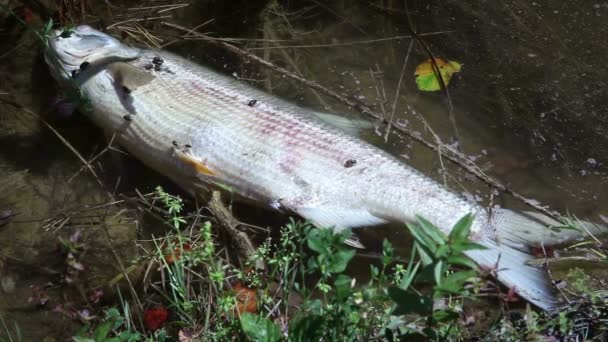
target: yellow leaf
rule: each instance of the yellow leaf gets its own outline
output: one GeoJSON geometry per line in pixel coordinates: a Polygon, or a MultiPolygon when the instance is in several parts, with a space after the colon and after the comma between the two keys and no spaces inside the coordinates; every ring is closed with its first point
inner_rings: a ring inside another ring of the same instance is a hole
{"type": "MultiPolygon", "coordinates": [[[[418,89],[425,91],[436,91],[442,89],[439,80],[435,74],[432,61],[428,59],[417,66],[415,71],[416,81],[418,89]]],[[[447,86],[453,74],[460,71],[463,65],[455,61],[446,61],[439,58],[435,58],[435,62],[439,69],[439,73],[442,77],[445,85],[447,86]]]]}

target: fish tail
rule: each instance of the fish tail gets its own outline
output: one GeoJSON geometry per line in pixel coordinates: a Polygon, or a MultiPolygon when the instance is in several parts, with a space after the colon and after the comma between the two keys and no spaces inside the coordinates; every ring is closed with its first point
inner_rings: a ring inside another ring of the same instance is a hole
{"type": "Polygon", "coordinates": [[[480,243],[488,249],[471,251],[467,253],[472,259],[482,266],[495,269],[499,280],[507,286],[514,289],[520,296],[541,308],[547,310],[553,308],[560,303],[554,293],[554,287],[545,269],[527,265],[528,260],[535,258],[530,253],[530,246],[550,246],[575,241],[589,235],[602,234],[608,232],[608,227],[581,220],[572,220],[569,227],[543,214],[531,212],[517,212],[506,209],[497,209],[493,214],[495,233],[495,239],[485,239],[480,243]]]}
{"type": "Polygon", "coordinates": [[[551,309],[557,306],[559,302],[554,293],[552,284],[545,269],[529,266],[525,263],[534,257],[532,255],[513,248],[507,245],[498,245],[495,241],[487,239],[479,242],[488,249],[467,251],[466,254],[482,267],[495,270],[498,280],[511,289],[514,289],[518,295],[542,309],[547,310],[551,309]]]}
{"type": "Polygon", "coordinates": [[[576,219],[565,219],[568,224],[565,224],[543,214],[534,212],[518,212],[506,209],[497,209],[493,214],[496,238],[499,243],[508,245],[514,248],[526,251],[531,246],[550,246],[557,245],[583,239],[592,236],[604,234],[608,232],[608,226],[593,223],[576,219]]]}

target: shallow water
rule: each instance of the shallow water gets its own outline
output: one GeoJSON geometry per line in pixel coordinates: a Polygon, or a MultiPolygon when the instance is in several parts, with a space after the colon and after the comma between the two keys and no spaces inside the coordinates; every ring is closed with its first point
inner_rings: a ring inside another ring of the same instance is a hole
{"type": "MultiPolygon", "coordinates": [[[[407,12],[399,1],[309,1],[201,2],[182,9],[162,13],[173,17],[164,19],[190,28],[214,18],[200,30],[221,37],[247,38],[243,46],[322,85],[361,100],[394,120],[405,121],[432,142],[433,138],[420,118],[445,142],[452,142],[454,129],[448,118],[448,103],[445,92],[428,93],[417,90],[413,74],[417,65],[429,57],[420,41],[394,37],[409,36],[406,17],[434,56],[460,62],[464,67],[447,86],[457,129],[459,147],[487,172],[512,189],[564,213],[599,221],[598,214],[608,215],[608,138],[608,91],[605,65],[608,6],[600,2],[520,1],[493,2],[423,1],[412,2],[407,12]]],[[[139,254],[134,240],[155,230],[127,205],[102,207],[91,212],[81,211],[84,206],[111,202],[108,192],[132,194],[135,188],[147,193],[158,184],[171,186],[165,179],[128,158],[106,155],[93,165],[104,187],[85,170],[75,155],[37,119],[0,102],[0,210],[6,206],[19,214],[12,223],[0,228],[0,313],[8,322],[17,321],[27,340],[69,337],[75,325],[51,309],[63,298],[78,298],[78,289],[62,286],[60,273],[65,266],[65,255],[59,252],[58,237],[69,238],[77,229],[83,232],[82,242],[88,249],[82,259],[87,268],[82,282],[87,289],[97,287],[120,272],[117,260],[126,265],[139,254]],[[32,295],[32,286],[48,286],[50,302],[41,311],[29,299],[32,295]],[[62,217],[72,217],[62,225],[62,217]]],[[[107,145],[103,135],[82,116],[62,117],[49,108],[54,96],[54,86],[39,55],[39,44],[32,32],[23,32],[0,19],[5,30],[0,32],[0,97],[14,99],[47,119],[85,158],[92,158],[107,145]]],[[[362,115],[277,74],[258,67],[216,47],[193,41],[171,43],[175,34],[154,20],[140,23],[159,37],[167,48],[250,82],[301,104],[362,119],[362,115]]],[[[446,161],[442,164],[435,153],[411,140],[392,133],[385,139],[386,125],[376,122],[376,129],[365,132],[362,137],[399,157],[426,174],[483,203],[524,209],[523,205],[512,197],[489,190],[488,186],[446,161]]],[[[102,28],[128,18],[129,10],[112,8],[111,17],[104,1],[90,1],[82,18],[72,18],[102,28]]],[[[376,246],[381,237],[388,237],[401,249],[408,247],[406,235],[388,228],[360,233],[368,246],[376,246]]],[[[153,44],[141,35],[129,36],[123,23],[108,31],[138,44],[153,44]]],[[[246,208],[238,213],[241,219],[264,223],[256,209],[246,208]]],[[[143,7],[159,3],[151,1],[124,1],[123,7],[143,7]]],[[[357,262],[364,264],[369,260],[361,257],[357,262]]],[[[32,25],[42,25],[35,17],[32,25]]]]}

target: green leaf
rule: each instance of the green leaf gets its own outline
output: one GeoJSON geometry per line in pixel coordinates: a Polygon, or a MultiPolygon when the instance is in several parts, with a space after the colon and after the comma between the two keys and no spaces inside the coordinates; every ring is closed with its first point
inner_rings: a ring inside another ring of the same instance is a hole
{"type": "Polygon", "coordinates": [[[309,302],[308,306],[310,310],[313,314],[320,315],[322,311],[323,307],[323,304],[321,300],[319,299],[314,299],[309,302]]]}
{"type": "Polygon", "coordinates": [[[477,266],[474,261],[473,261],[467,257],[462,255],[451,255],[453,256],[449,256],[446,260],[447,263],[451,265],[458,265],[467,267],[473,269],[477,269],[477,266]]]}
{"type": "Polygon", "coordinates": [[[474,218],[474,216],[470,214],[467,214],[458,221],[453,228],[449,235],[449,239],[452,241],[466,241],[470,233],[471,226],[474,218]]]}
{"type": "Polygon", "coordinates": [[[382,244],[383,248],[382,264],[386,267],[388,265],[394,260],[394,249],[391,243],[386,239],[384,239],[382,244]]]}
{"type": "Polygon", "coordinates": [[[356,252],[355,250],[348,250],[344,249],[335,253],[328,268],[328,272],[333,273],[339,273],[344,272],[349,263],[351,259],[355,256],[356,252]]]}
{"type": "Polygon", "coordinates": [[[280,341],[281,335],[280,328],[273,322],[260,316],[255,315],[248,313],[246,313],[241,316],[240,320],[243,331],[252,341],[259,342],[271,342],[280,341]]]}
{"type": "Polygon", "coordinates": [[[421,216],[417,215],[416,217],[424,233],[434,240],[439,245],[447,243],[448,238],[442,231],[429,221],[421,216]]]}
{"type": "Polygon", "coordinates": [[[109,338],[102,341],[103,342],[121,342],[121,339],[117,337],[111,337],[113,338],[109,338]]]}
{"type": "Polygon", "coordinates": [[[351,293],[351,286],[352,278],[346,275],[342,274],[341,274],[336,277],[336,278],[334,282],[334,286],[338,300],[342,301],[348,298],[351,293]]]}
{"type": "Polygon", "coordinates": [[[442,279],[444,271],[444,265],[443,261],[438,261],[434,268],[434,275],[435,283],[439,286],[441,286],[442,279]]]}
{"type": "Polygon", "coordinates": [[[424,266],[427,266],[433,263],[433,259],[430,255],[427,249],[426,251],[417,241],[415,242],[414,243],[414,248],[420,256],[420,258],[424,266]]]}
{"type": "Polygon", "coordinates": [[[460,317],[458,313],[451,310],[438,310],[434,312],[433,313],[433,317],[437,322],[441,322],[452,321],[456,320],[460,317]]]}
{"type": "Polygon", "coordinates": [[[114,319],[110,319],[102,322],[96,329],[94,335],[94,340],[97,341],[104,341],[109,335],[113,327],[114,323],[114,319]]]}
{"type": "Polygon", "coordinates": [[[393,312],[393,315],[403,315],[413,313],[423,315],[427,315],[432,312],[433,300],[427,296],[422,296],[408,292],[396,287],[392,287],[388,289],[389,297],[398,305],[393,312]]]}
{"type": "Polygon", "coordinates": [[[135,341],[139,341],[143,338],[142,335],[138,332],[127,331],[123,331],[119,336],[122,341],[126,341],[130,342],[135,341]]]}
{"type": "Polygon", "coordinates": [[[49,20],[46,25],[45,28],[45,33],[50,33],[53,27],[54,23],[53,24],[53,19],[51,18],[49,18],[49,20]]]}
{"type": "Polygon", "coordinates": [[[417,224],[407,224],[406,226],[414,238],[419,247],[423,250],[430,255],[434,255],[436,251],[437,247],[434,241],[429,236],[425,234],[421,227],[417,224]]]}
{"type": "MultiPolygon", "coordinates": [[[[324,235],[324,231],[320,229],[313,229],[308,233],[307,240],[307,244],[310,249],[316,252],[321,253],[325,252],[328,246],[328,242],[324,235]]],[[[328,231],[330,230],[325,230],[328,231]]]]}
{"type": "Polygon", "coordinates": [[[452,251],[454,253],[460,253],[464,251],[471,250],[484,250],[488,248],[480,244],[473,242],[456,242],[451,245],[452,251]]]}
{"type": "Polygon", "coordinates": [[[437,290],[442,291],[458,294],[464,291],[464,284],[468,281],[476,277],[478,272],[470,270],[468,271],[464,271],[456,272],[447,276],[443,280],[442,285],[437,287],[437,290]]]}
{"type": "Polygon", "coordinates": [[[408,271],[404,277],[399,285],[400,289],[407,290],[411,284],[417,274],[417,272],[421,264],[420,262],[417,262],[415,266],[410,270],[408,266],[408,271]]]}
{"type": "Polygon", "coordinates": [[[434,256],[438,259],[446,256],[450,250],[450,246],[446,244],[444,245],[440,245],[438,249],[436,251],[434,256]]]}
{"type": "Polygon", "coordinates": [[[111,308],[106,311],[106,316],[104,320],[106,321],[110,320],[114,322],[112,329],[117,329],[123,324],[124,320],[124,319],[118,310],[119,309],[113,308],[111,308]]]}

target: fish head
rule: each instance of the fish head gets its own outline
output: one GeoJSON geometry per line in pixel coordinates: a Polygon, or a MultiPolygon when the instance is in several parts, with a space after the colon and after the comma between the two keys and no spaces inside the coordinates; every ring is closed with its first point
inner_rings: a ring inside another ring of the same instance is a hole
{"type": "Polygon", "coordinates": [[[54,77],[59,81],[68,80],[87,63],[93,64],[97,62],[110,59],[119,60],[136,58],[139,53],[139,49],[133,48],[125,45],[115,38],[107,34],[86,25],[81,25],[72,30],[53,30],[48,38],[48,42],[45,54],[45,59],[54,77]]]}

